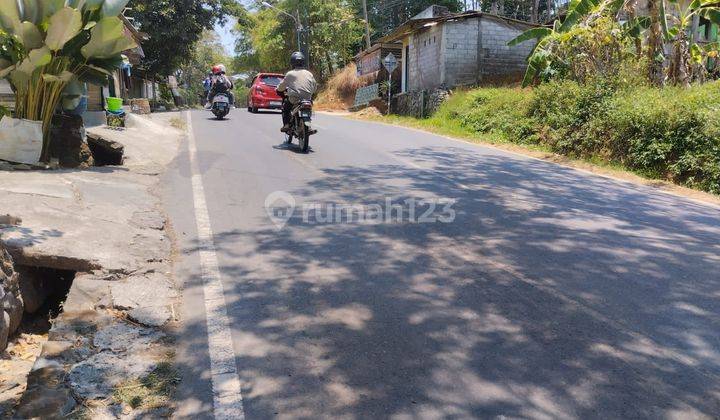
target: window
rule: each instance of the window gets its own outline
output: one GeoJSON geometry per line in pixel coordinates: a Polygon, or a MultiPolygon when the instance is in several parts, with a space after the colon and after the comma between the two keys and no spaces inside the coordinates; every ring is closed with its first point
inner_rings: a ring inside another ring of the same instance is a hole
{"type": "Polygon", "coordinates": [[[262,76],[261,78],[261,82],[267,85],[272,86],[277,86],[282,82],[283,78],[284,77],[273,75],[268,75],[266,76],[262,76]]]}

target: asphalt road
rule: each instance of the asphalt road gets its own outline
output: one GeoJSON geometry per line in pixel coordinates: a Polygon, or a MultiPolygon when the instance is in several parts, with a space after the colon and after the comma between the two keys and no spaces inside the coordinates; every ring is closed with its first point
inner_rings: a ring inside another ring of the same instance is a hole
{"type": "MultiPolygon", "coordinates": [[[[247,419],[286,418],[554,418],[715,418],[720,412],[720,209],[639,186],[591,175],[545,162],[406,129],[324,115],[315,117],[319,134],[311,139],[312,153],[305,155],[281,146],[278,113],[252,115],[236,109],[227,121],[214,121],[206,111],[192,112],[197,157],[229,318],[235,365],[242,387],[243,408],[247,419]],[[277,190],[289,193],[297,205],[281,230],[266,212],[266,198],[277,190]],[[365,211],[363,219],[349,217],[343,204],[365,211]],[[421,220],[420,215],[437,201],[435,211],[421,220]],[[413,202],[417,206],[414,218],[408,214],[413,202]]],[[[167,176],[163,194],[178,240],[177,278],[184,284],[183,327],[178,344],[178,359],[183,376],[178,417],[211,418],[213,404],[203,290],[188,152],[187,143],[167,176]]]]}

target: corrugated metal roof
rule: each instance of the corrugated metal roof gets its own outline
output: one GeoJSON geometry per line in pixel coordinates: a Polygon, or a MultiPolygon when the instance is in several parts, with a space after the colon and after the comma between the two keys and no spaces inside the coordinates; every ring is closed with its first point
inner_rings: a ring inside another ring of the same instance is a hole
{"type": "Polygon", "coordinates": [[[401,39],[429,25],[429,24],[468,19],[475,18],[489,18],[503,21],[513,26],[523,27],[539,27],[540,25],[498,15],[476,11],[470,11],[466,12],[449,14],[432,18],[416,19],[409,20],[389,34],[379,39],[377,43],[390,43],[401,39]]]}

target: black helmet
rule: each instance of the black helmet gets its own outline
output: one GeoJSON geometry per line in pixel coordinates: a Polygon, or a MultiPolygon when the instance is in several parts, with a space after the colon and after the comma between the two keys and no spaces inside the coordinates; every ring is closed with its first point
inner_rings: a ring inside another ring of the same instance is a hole
{"type": "Polygon", "coordinates": [[[293,68],[300,68],[305,67],[305,57],[303,53],[298,51],[291,54],[290,63],[293,68]]]}

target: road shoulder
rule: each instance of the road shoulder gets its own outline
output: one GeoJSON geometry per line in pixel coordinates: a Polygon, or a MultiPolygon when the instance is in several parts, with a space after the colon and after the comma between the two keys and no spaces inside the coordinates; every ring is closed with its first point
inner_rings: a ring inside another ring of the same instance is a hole
{"type": "Polygon", "coordinates": [[[587,160],[573,159],[569,157],[530,147],[507,142],[494,141],[485,136],[469,136],[449,135],[439,129],[432,129],[421,125],[420,121],[409,118],[397,118],[389,119],[384,116],[372,115],[344,112],[321,112],[324,114],[353,120],[390,126],[434,135],[449,140],[483,147],[487,147],[513,154],[556,164],[588,174],[599,176],[621,182],[648,187],[661,192],[691,200],[700,204],[711,205],[720,207],[720,196],[711,194],[685,187],[666,181],[647,178],[627,170],[607,165],[596,164],[587,160]]]}

